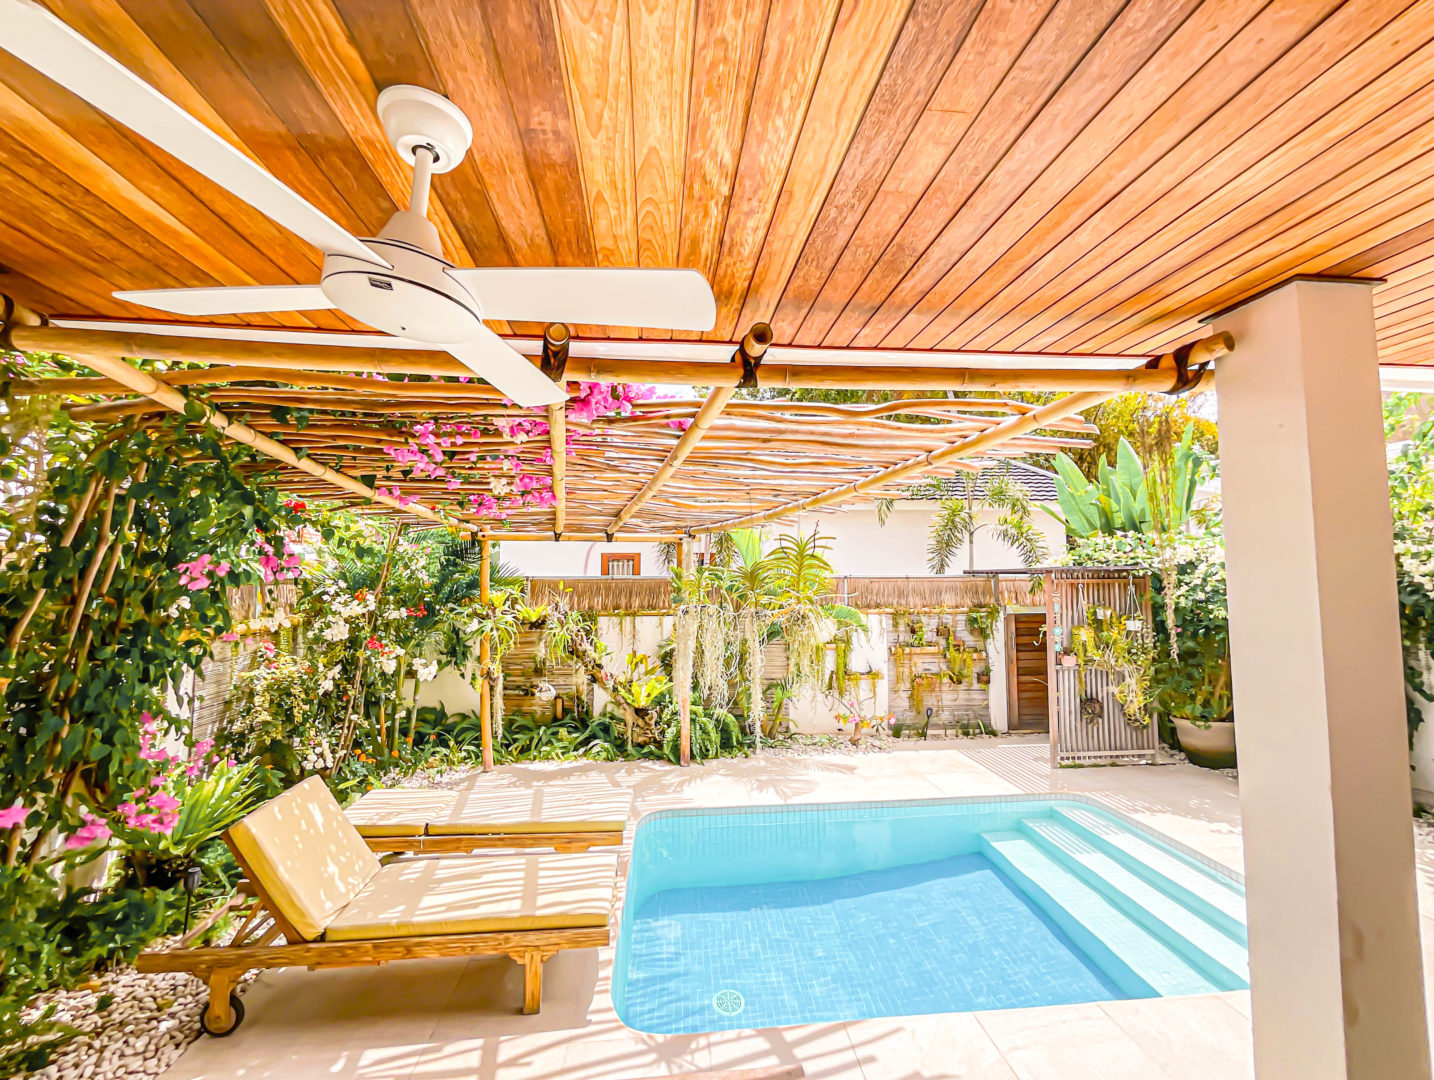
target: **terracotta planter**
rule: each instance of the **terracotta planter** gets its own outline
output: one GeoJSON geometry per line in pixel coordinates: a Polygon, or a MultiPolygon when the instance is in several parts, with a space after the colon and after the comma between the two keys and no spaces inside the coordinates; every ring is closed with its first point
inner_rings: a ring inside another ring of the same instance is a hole
{"type": "Polygon", "coordinates": [[[1181,717],[1172,717],[1181,749],[1193,764],[1212,769],[1232,768],[1236,766],[1236,746],[1235,725],[1233,721],[1214,722],[1203,728],[1181,717]]]}

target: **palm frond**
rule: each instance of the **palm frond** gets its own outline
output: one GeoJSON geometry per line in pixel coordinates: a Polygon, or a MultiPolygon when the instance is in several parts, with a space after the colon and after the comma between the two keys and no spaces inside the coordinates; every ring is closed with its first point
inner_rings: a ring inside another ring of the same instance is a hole
{"type": "Polygon", "coordinates": [[[960,498],[948,498],[941,502],[930,527],[927,552],[929,569],[935,574],[944,574],[955,559],[963,546],[971,541],[978,526],[975,510],[960,498]]]}
{"type": "Polygon", "coordinates": [[[1011,512],[1001,514],[993,530],[1000,540],[1015,550],[1025,566],[1035,566],[1044,561],[1047,553],[1044,537],[1032,522],[1028,514],[1024,516],[1011,512]]]}

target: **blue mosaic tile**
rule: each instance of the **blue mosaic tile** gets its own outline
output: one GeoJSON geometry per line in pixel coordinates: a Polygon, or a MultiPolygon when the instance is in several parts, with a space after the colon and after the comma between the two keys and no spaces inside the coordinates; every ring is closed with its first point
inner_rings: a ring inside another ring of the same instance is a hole
{"type": "Polygon", "coordinates": [[[647,899],[635,914],[630,929],[622,1019],[631,1027],[653,1033],[679,1033],[785,1025],[866,1017],[1009,1008],[1115,999],[1125,996],[982,855],[969,854],[938,861],[821,880],[661,891],[647,899]],[[741,995],[741,1012],[720,1010],[714,999],[727,990],[741,995]]]}
{"type": "Polygon", "coordinates": [[[1243,892],[1239,875],[1085,796],[1007,796],[984,799],[946,799],[657,811],[637,825],[627,879],[613,988],[618,1015],[631,1027],[655,1033],[686,1033],[937,1012],[1012,1008],[1208,990],[1214,980],[1243,986],[1243,892]],[[1021,840],[1021,857],[1012,862],[1011,839],[1021,840]],[[1065,842],[1033,844],[1052,834],[1065,842]]]}

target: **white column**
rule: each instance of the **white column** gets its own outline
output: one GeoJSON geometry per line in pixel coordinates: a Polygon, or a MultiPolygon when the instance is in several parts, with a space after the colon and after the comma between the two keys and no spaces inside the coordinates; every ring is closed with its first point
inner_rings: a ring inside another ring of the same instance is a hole
{"type": "Polygon", "coordinates": [[[1256,1071],[1259,1080],[1430,1080],[1411,829],[1411,794],[1391,531],[1371,292],[1366,283],[1297,280],[1252,300],[1217,321],[1235,336],[1235,351],[1217,362],[1220,443],[1247,892],[1256,1071]]]}

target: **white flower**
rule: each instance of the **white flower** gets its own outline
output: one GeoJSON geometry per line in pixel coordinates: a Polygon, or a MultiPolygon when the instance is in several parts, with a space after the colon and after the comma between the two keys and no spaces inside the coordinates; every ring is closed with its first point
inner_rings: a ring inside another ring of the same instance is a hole
{"type": "Polygon", "coordinates": [[[348,638],[350,630],[349,626],[346,622],[340,621],[336,621],[323,629],[322,636],[325,640],[332,642],[344,641],[348,638]]]}
{"type": "Polygon", "coordinates": [[[421,659],[415,661],[414,666],[415,675],[422,682],[432,681],[436,677],[439,667],[438,660],[427,660],[421,659]]]}

